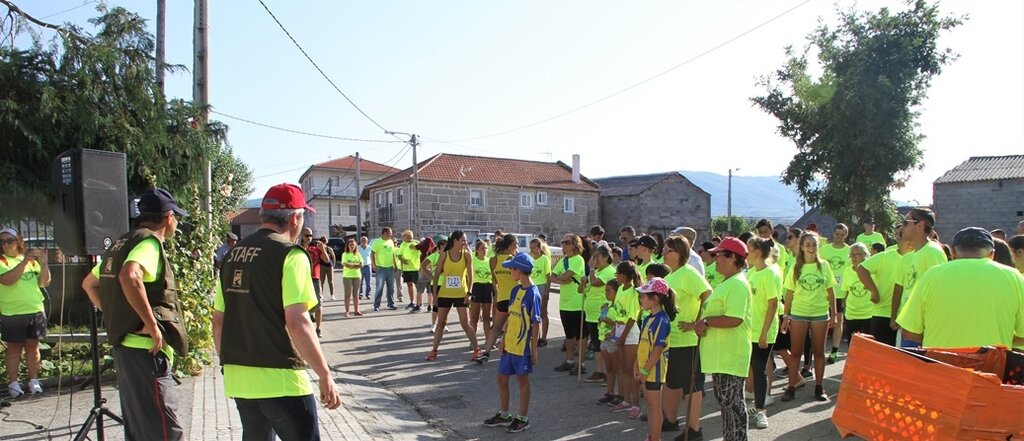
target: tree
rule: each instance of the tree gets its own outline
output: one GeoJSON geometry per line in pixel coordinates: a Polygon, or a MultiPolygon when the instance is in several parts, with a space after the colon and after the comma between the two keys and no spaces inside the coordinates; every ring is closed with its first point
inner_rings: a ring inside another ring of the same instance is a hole
{"type": "Polygon", "coordinates": [[[938,49],[937,42],[940,34],[962,24],[962,18],[940,17],[938,7],[923,0],[908,3],[909,10],[894,13],[885,7],[876,12],[838,11],[840,21],[835,30],[822,23],[808,36],[809,44],[798,56],[790,46],[786,48],[787,62],[773,74],[761,78],[759,84],[767,88],[767,95],[751,98],[756,105],[779,120],[778,132],[794,142],[798,150],[782,176],[784,184],[793,185],[806,201],[843,222],[856,225],[864,215],[874,215],[879,225],[886,229],[893,224],[896,214],[889,196],[890,190],[904,186],[912,171],[922,168],[922,152],[917,144],[925,137],[918,132],[918,111],[932,79],[957,56],[949,49],[938,49]],[[823,73],[817,78],[812,77],[807,55],[812,47],[817,50],[817,60],[823,73]]]}
{"type": "Polygon", "coordinates": [[[216,121],[204,123],[204,109],[182,99],[166,100],[154,81],[156,69],[176,69],[172,66],[155,66],[153,36],[147,31],[144,19],[122,8],[107,9],[102,3],[96,8],[101,15],[89,21],[99,29],[93,36],[75,27],[62,28],[30,17],[5,0],[0,0],[24,21],[14,29],[22,29],[26,23],[60,30],[60,38],[45,45],[35,36],[31,48],[0,47],[0,185],[6,190],[0,194],[0,220],[36,219],[48,222],[54,213],[50,184],[50,162],[62,151],[75,147],[126,153],[129,193],[137,195],[154,185],[168,189],[193,216],[187,220],[196,226],[192,236],[179,235],[168,246],[168,252],[179,278],[179,291],[193,352],[176,360],[179,369],[195,372],[199,368],[212,342],[209,307],[214,287],[212,255],[219,238],[229,229],[225,213],[239,207],[251,190],[252,176],[247,166],[234,156],[226,141],[226,126],[216,121]],[[205,162],[211,161],[214,190],[212,197],[212,223],[200,208],[205,162]]]}
{"type": "Polygon", "coordinates": [[[728,221],[728,216],[719,216],[712,219],[712,237],[716,236],[720,237],[733,236],[737,236],[743,232],[752,231],[754,225],[746,219],[734,215],[732,218],[732,231],[727,231],[728,221]]]}

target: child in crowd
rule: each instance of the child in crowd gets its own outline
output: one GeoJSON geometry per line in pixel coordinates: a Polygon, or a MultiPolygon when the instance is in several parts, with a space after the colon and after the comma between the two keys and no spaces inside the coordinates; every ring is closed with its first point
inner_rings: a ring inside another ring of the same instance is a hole
{"type": "Polygon", "coordinates": [[[618,346],[617,342],[620,337],[623,326],[617,324],[620,319],[617,309],[613,307],[620,284],[617,280],[611,280],[605,286],[605,295],[609,304],[602,307],[599,320],[598,333],[602,336],[601,353],[607,374],[606,383],[606,392],[603,397],[598,400],[599,404],[608,404],[620,396],[615,394],[617,384],[618,372],[620,368],[622,354],[617,351],[618,346]]]}
{"type": "Polygon", "coordinates": [[[648,413],[656,416],[648,418],[649,433],[646,440],[651,441],[660,441],[663,423],[663,419],[655,417],[662,414],[662,389],[667,377],[668,362],[665,350],[670,330],[671,323],[676,314],[674,294],[662,278],[652,277],[639,290],[642,307],[650,313],[642,322],[641,335],[638,351],[637,363],[634,368],[634,379],[639,382],[643,382],[648,413]]]}
{"type": "Polygon", "coordinates": [[[530,278],[534,263],[532,258],[526,253],[519,252],[511,259],[504,261],[501,265],[510,270],[512,279],[519,284],[511,288],[508,318],[505,324],[505,335],[501,347],[502,355],[499,363],[497,379],[500,402],[500,409],[493,418],[485,420],[484,424],[492,427],[508,425],[506,431],[510,433],[519,433],[529,428],[528,412],[530,393],[529,375],[537,363],[538,342],[541,319],[541,299],[539,291],[530,278]],[[509,379],[512,374],[516,376],[519,389],[519,416],[513,416],[509,411],[510,394],[509,379]]]}
{"type": "Polygon", "coordinates": [[[641,414],[639,403],[640,395],[637,383],[633,380],[633,371],[637,361],[637,352],[640,336],[639,322],[640,308],[640,302],[636,288],[640,286],[640,278],[637,273],[635,264],[629,260],[623,260],[616,268],[616,280],[619,284],[615,299],[612,306],[616,311],[617,327],[621,326],[616,352],[620,355],[620,370],[617,376],[619,395],[609,402],[611,412],[622,412],[629,411],[630,418],[639,418],[641,414]]]}

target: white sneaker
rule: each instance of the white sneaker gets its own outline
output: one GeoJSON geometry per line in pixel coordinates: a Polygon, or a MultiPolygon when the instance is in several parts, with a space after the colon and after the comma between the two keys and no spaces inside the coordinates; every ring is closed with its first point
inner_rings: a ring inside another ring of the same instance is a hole
{"type": "Polygon", "coordinates": [[[32,379],[29,383],[29,394],[39,394],[43,393],[42,387],[38,379],[32,379]]]}
{"type": "Polygon", "coordinates": [[[761,411],[755,414],[755,424],[758,429],[764,429],[768,428],[768,420],[766,415],[764,411],[761,411]]]}
{"type": "Polygon", "coordinates": [[[765,400],[765,407],[768,407],[773,405],[774,404],[774,400],[771,395],[766,395],[765,400]]]}
{"type": "Polygon", "coordinates": [[[436,325],[431,325],[430,328],[430,333],[433,334],[436,332],[436,325]]]}
{"type": "Polygon", "coordinates": [[[20,383],[16,381],[9,383],[8,390],[9,394],[11,398],[16,398],[25,394],[20,383]]]}

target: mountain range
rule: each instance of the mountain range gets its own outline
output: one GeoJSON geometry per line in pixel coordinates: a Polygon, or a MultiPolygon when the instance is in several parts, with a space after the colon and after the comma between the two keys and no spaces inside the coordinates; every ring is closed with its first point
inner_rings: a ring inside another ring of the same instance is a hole
{"type": "MultiPolygon", "coordinates": [[[[783,184],[778,176],[738,176],[734,175],[732,179],[732,209],[733,215],[745,217],[766,217],[776,221],[799,218],[804,212],[801,200],[794,187],[783,184]]],[[[716,173],[700,171],[679,171],[693,183],[711,194],[711,213],[713,217],[727,215],[728,187],[728,177],[716,173]]]]}

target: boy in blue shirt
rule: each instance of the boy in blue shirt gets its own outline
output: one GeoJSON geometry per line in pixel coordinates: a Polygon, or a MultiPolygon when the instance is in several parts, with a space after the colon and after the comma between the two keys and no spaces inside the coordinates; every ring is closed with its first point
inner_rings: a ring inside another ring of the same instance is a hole
{"type": "Polygon", "coordinates": [[[538,288],[532,284],[531,277],[534,265],[533,260],[528,254],[521,252],[501,264],[510,270],[512,277],[519,285],[513,288],[510,298],[508,318],[505,324],[505,336],[501,347],[502,355],[499,363],[497,380],[500,399],[500,410],[494,417],[485,420],[484,424],[491,427],[508,425],[506,431],[510,433],[519,433],[529,428],[528,412],[530,393],[529,376],[537,362],[537,347],[541,317],[541,298],[538,288]],[[519,388],[519,415],[514,417],[508,412],[510,399],[509,378],[512,374],[516,376],[519,388]]]}

